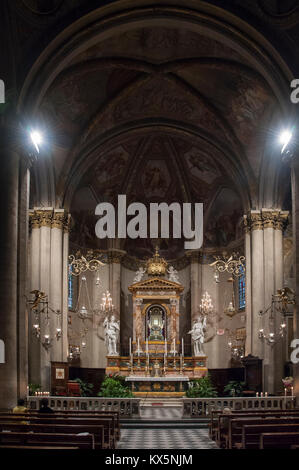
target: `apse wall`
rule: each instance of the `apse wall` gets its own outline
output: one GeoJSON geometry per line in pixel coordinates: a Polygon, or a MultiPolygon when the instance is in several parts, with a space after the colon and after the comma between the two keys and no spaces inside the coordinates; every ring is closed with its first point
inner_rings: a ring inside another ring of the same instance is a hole
{"type": "MultiPolygon", "coordinates": [[[[191,339],[189,333],[192,322],[191,318],[196,317],[197,311],[191,313],[192,297],[198,299],[198,307],[203,293],[208,292],[211,297],[215,312],[209,320],[204,348],[208,358],[207,364],[209,369],[218,369],[231,367],[231,351],[228,345],[229,333],[245,326],[245,311],[240,311],[231,319],[223,312],[231,298],[232,290],[231,283],[227,283],[228,275],[222,274],[220,283],[216,283],[213,276],[214,272],[213,268],[206,264],[199,264],[199,270],[200,274],[198,284],[191,289],[191,266],[188,265],[178,271],[180,281],[184,288],[180,303],[180,338],[184,337],[185,347],[185,356],[190,352],[191,339]]],[[[88,329],[86,336],[86,347],[81,349],[80,366],[88,368],[106,368],[106,348],[104,340],[103,317],[95,314],[94,319],[80,320],[76,312],[70,310],[69,315],[68,335],[70,344],[79,340],[84,328],[88,329]]],[[[132,296],[128,289],[133,282],[135,271],[121,265],[120,286],[120,310],[119,314],[121,329],[120,336],[121,354],[128,355],[129,337],[133,337],[133,315],[132,296]]],[[[99,311],[103,292],[109,289],[109,275],[110,269],[108,264],[100,268],[101,287],[96,285],[96,273],[86,273],[86,282],[93,311],[99,311]]],[[[74,282],[74,296],[76,300],[80,283],[80,278],[74,282]]],[[[84,296],[81,291],[81,302],[84,296]]]]}

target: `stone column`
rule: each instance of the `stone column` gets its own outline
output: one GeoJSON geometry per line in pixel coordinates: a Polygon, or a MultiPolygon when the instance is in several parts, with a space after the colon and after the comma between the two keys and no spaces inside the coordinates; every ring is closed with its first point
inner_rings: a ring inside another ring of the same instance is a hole
{"type": "Polygon", "coordinates": [[[17,286],[18,240],[18,215],[19,181],[19,156],[14,150],[10,150],[4,143],[5,129],[0,129],[2,133],[0,150],[1,160],[0,183],[0,199],[1,215],[0,238],[0,303],[1,307],[0,320],[0,339],[4,341],[5,345],[5,363],[0,365],[0,409],[10,409],[16,405],[18,389],[17,313],[17,286]]]}
{"type": "MultiPolygon", "coordinates": [[[[294,264],[295,268],[295,292],[296,304],[294,307],[293,319],[293,323],[294,339],[299,339],[299,157],[294,156],[291,162],[291,172],[292,194],[292,207],[293,229],[293,241],[295,250],[295,260],[294,264]]],[[[299,363],[293,364],[294,386],[294,392],[297,398],[299,395],[299,363]]]]}
{"type": "Polygon", "coordinates": [[[283,243],[282,230],[288,216],[288,212],[270,209],[262,209],[261,211],[253,210],[245,218],[245,224],[246,232],[245,236],[246,266],[246,298],[247,332],[246,354],[252,354],[264,360],[264,390],[270,393],[277,393],[281,387],[281,380],[283,373],[283,364],[285,360],[283,352],[283,343],[280,339],[272,347],[259,339],[259,331],[262,327],[267,336],[270,331],[278,334],[281,322],[280,315],[275,311],[273,315],[273,320],[270,319],[270,310],[261,317],[259,313],[271,306],[272,297],[278,289],[283,288],[283,243]]]}
{"type": "Polygon", "coordinates": [[[50,390],[50,361],[66,361],[67,355],[67,320],[68,310],[67,306],[68,278],[68,231],[69,217],[63,209],[43,208],[36,208],[30,213],[31,219],[31,290],[40,290],[48,296],[49,306],[49,326],[47,324],[44,312],[40,316],[41,336],[39,340],[32,335],[32,325],[35,318],[31,318],[30,344],[31,343],[29,359],[30,367],[30,381],[41,384],[43,390],[50,390]],[[45,334],[50,334],[52,345],[48,350],[42,345],[45,334]],[[62,329],[62,337],[57,340],[56,335],[56,329],[59,325],[62,329]],[[58,310],[62,313],[59,317],[53,312],[58,310]]]}
{"type": "Polygon", "coordinates": [[[246,335],[245,356],[252,354],[252,312],[251,289],[251,242],[250,221],[250,217],[248,220],[247,216],[244,216],[245,238],[245,248],[246,270],[246,287],[245,285],[246,293],[246,335]]]}
{"type": "Polygon", "coordinates": [[[259,312],[264,309],[265,304],[264,293],[264,253],[263,230],[263,223],[260,211],[251,211],[251,248],[252,246],[251,255],[251,280],[252,290],[251,294],[252,312],[251,320],[252,326],[251,335],[252,333],[252,354],[261,358],[263,357],[263,344],[258,337],[258,333],[263,324],[259,316],[259,312]]]}
{"type": "MultiPolygon", "coordinates": [[[[271,305],[272,296],[275,292],[275,252],[274,239],[275,215],[272,211],[262,210],[263,225],[264,231],[264,276],[265,298],[265,304],[266,308],[271,305]]],[[[276,371],[274,371],[274,348],[267,345],[265,345],[264,350],[264,390],[273,394],[275,389],[274,382],[274,375],[276,371]]],[[[268,318],[270,314],[266,314],[263,324],[265,329],[271,328],[268,318]]],[[[275,330],[275,326],[273,322],[273,330],[275,330]]]]}

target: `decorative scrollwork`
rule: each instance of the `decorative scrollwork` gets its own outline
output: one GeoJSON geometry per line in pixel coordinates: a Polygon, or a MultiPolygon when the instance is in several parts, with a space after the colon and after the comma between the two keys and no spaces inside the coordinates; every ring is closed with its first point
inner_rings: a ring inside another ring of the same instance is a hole
{"type": "Polygon", "coordinates": [[[97,271],[100,267],[106,265],[99,259],[98,259],[92,250],[89,250],[84,257],[79,250],[74,256],[73,254],[69,255],[69,265],[70,273],[75,276],[78,276],[83,273],[87,271],[91,271],[93,272],[97,271]]]}
{"type": "Polygon", "coordinates": [[[232,256],[223,256],[223,259],[219,256],[215,256],[215,261],[209,265],[216,268],[214,269],[220,273],[227,272],[232,275],[236,277],[240,277],[240,276],[244,275],[246,269],[245,266],[245,256],[241,256],[237,253],[232,253],[232,256]]]}

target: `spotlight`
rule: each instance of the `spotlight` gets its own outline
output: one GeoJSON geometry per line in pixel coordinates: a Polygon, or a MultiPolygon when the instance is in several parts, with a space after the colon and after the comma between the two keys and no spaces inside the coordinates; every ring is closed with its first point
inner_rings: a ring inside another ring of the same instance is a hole
{"type": "Polygon", "coordinates": [[[292,138],[293,134],[290,130],[284,130],[281,134],[279,140],[282,146],[281,154],[282,153],[283,153],[286,148],[290,142],[292,138]]]}
{"type": "Polygon", "coordinates": [[[40,132],[36,131],[31,131],[30,136],[32,142],[34,146],[38,153],[39,153],[39,145],[42,143],[43,139],[42,134],[40,132]]]}

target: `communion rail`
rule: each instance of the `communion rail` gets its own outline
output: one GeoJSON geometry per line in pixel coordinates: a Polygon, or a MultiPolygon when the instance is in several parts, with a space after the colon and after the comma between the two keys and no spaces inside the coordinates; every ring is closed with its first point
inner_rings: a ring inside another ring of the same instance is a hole
{"type": "Polygon", "coordinates": [[[40,396],[27,396],[27,405],[29,409],[36,410],[40,409],[40,403],[43,398],[47,398],[49,402],[49,406],[54,410],[58,411],[69,410],[75,410],[115,411],[119,412],[120,417],[136,417],[140,416],[140,406],[139,408],[140,399],[136,398],[109,398],[87,397],[66,397],[46,396],[48,397],[40,396]]]}
{"type": "Polygon", "coordinates": [[[275,410],[292,409],[295,405],[295,397],[287,396],[289,397],[279,396],[277,397],[240,397],[200,398],[182,398],[183,406],[183,416],[186,417],[209,416],[212,410],[217,410],[221,411],[225,408],[229,408],[236,411],[245,410],[275,410]]]}

